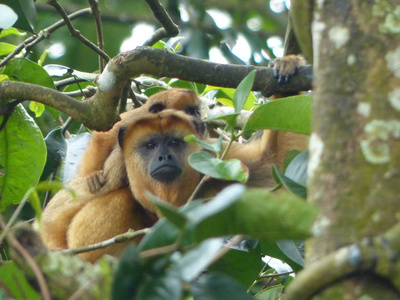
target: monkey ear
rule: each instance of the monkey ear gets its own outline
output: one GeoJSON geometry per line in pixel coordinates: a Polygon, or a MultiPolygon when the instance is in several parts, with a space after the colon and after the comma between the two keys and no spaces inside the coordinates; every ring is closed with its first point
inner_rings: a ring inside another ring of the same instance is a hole
{"type": "Polygon", "coordinates": [[[192,121],[192,123],[194,126],[197,134],[200,135],[204,135],[206,130],[206,127],[204,122],[200,119],[194,118],[192,121]]]}
{"type": "Polygon", "coordinates": [[[119,129],[118,136],[118,142],[121,149],[123,148],[124,135],[125,135],[126,128],[127,127],[123,126],[119,129]]]}
{"type": "Polygon", "coordinates": [[[150,106],[149,111],[151,113],[157,113],[162,111],[167,107],[161,102],[156,102],[154,103],[150,106]]]}

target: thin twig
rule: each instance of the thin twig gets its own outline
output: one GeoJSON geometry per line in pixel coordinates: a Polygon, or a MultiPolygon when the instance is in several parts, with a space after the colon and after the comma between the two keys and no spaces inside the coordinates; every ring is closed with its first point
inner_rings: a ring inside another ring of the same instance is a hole
{"type": "Polygon", "coordinates": [[[158,0],[146,0],[147,3],[150,7],[153,13],[156,18],[162,25],[168,33],[171,36],[175,36],[179,34],[179,28],[172,20],[165,9],[164,8],[159,2],[158,0]]]}
{"type": "Polygon", "coordinates": [[[169,253],[177,250],[178,249],[178,245],[176,244],[166,246],[142,251],[140,254],[140,258],[143,259],[161,255],[169,253]]]}
{"type": "MultiPolygon", "coordinates": [[[[27,52],[35,45],[44,39],[48,38],[53,32],[65,25],[65,20],[60,20],[54,24],[42,30],[36,35],[34,35],[28,38],[23,42],[15,47],[15,49],[0,62],[0,67],[1,67],[8,63],[11,59],[17,55],[25,48],[27,52]]],[[[90,14],[91,10],[88,8],[86,8],[73,13],[68,16],[69,20],[73,20],[82,16],[90,14]]]]}
{"type": "Polygon", "coordinates": [[[140,230],[134,231],[131,230],[125,233],[116,236],[112,238],[102,242],[83,247],[79,248],[70,249],[64,250],[59,251],[64,254],[77,254],[94,250],[104,248],[117,243],[121,243],[130,240],[139,236],[142,235],[149,233],[152,230],[149,228],[145,228],[140,230]]]}
{"type": "MultiPolygon", "coordinates": [[[[91,6],[93,16],[95,20],[96,25],[97,37],[98,48],[103,51],[104,51],[104,41],[102,25],[100,13],[100,11],[97,0],[89,0],[90,8],[91,6]]],[[[99,67],[100,73],[103,72],[104,68],[104,61],[99,55],[99,67]]]]}
{"type": "Polygon", "coordinates": [[[108,62],[110,58],[105,52],[100,49],[94,44],[89,40],[82,35],[81,36],[80,31],[75,29],[70,20],[67,14],[63,8],[57,1],[58,0],[49,0],[47,3],[55,8],[60,14],[64,20],[69,30],[71,35],[75,37],[82,42],[92,50],[95,52],[108,62]]]}

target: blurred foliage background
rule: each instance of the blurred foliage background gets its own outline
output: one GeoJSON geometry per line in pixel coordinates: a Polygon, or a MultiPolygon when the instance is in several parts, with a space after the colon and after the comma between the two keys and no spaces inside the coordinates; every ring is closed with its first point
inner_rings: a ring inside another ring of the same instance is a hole
{"type": "MultiPolygon", "coordinates": [[[[282,46],[287,22],[287,14],[290,0],[250,0],[246,1],[232,0],[225,1],[205,0],[165,0],[161,2],[181,30],[181,35],[173,40],[175,46],[180,44],[179,53],[192,57],[227,63],[247,63],[259,65],[267,65],[269,58],[282,56],[283,50],[282,46]]],[[[106,53],[111,57],[122,51],[130,50],[142,44],[160,25],[154,17],[150,9],[145,1],[103,0],[99,1],[102,17],[106,53]]],[[[47,49],[50,51],[44,64],[55,63],[65,65],[82,71],[91,72],[98,70],[98,59],[96,54],[70,35],[67,28],[63,27],[52,34],[50,38],[38,44],[33,50],[31,59],[36,62],[41,53],[47,49]]],[[[42,30],[60,19],[59,14],[43,0],[38,0],[35,5],[38,11],[35,31],[42,30]]],[[[74,26],[86,37],[92,41],[96,42],[96,31],[92,16],[88,15],[73,21],[74,26]]],[[[60,2],[68,13],[72,13],[87,7],[87,0],[69,0],[60,2]]]]}

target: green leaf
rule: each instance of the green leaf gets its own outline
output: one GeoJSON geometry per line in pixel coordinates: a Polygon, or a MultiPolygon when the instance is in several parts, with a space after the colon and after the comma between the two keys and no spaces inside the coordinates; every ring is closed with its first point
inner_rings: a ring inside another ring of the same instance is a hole
{"type": "Polygon", "coordinates": [[[222,136],[221,136],[217,139],[215,143],[211,144],[204,141],[205,140],[198,139],[195,135],[191,134],[187,136],[184,139],[185,142],[194,143],[196,143],[201,146],[204,150],[208,150],[217,154],[221,153],[222,151],[222,136]]]}
{"type": "Polygon", "coordinates": [[[142,282],[145,277],[143,273],[143,267],[140,258],[138,249],[134,243],[131,243],[125,250],[121,258],[115,275],[113,284],[112,289],[112,299],[134,299],[134,298],[138,291],[139,286],[142,282]]]}
{"type": "Polygon", "coordinates": [[[279,240],[281,241],[277,241],[277,244],[280,249],[285,255],[298,264],[302,266],[304,266],[304,260],[301,254],[295,244],[292,240],[279,240]]]}
{"type": "Polygon", "coordinates": [[[247,168],[240,160],[236,159],[222,160],[214,157],[211,153],[203,151],[199,151],[194,153],[189,156],[189,164],[196,170],[213,178],[226,180],[231,181],[237,181],[243,183],[247,182],[249,174],[247,168]]]}
{"type": "Polygon", "coordinates": [[[184,215],[179,213],[177,207],[174,206],[165,201],[162,200],[155,196],[150,193],[146,193],[146,196],[150,199],[153,204],[155,204],[162,214],[165,217],[173,224],[179,228],[183,228],[185,225],[187,220],[186,219],[184,215]]]}
{"type": "Polygon", "coordinates": [[[273,166],[273,171],[275,175],[279,177],[279,182],[283,184],[286,188],[294,194],[304,199],[308,198],[307,197],[307,191],[306,187],[302,184],[298,183],[282,174],[277,168],[276,166],[273,166]]]}
{"type": "Polygon", "coordinates": [[[54,89],[56,89],[52,79],[46,71],[42,67],[35,63],[25,58],[15,58],[6,65],[3,73],[9,76],[13,80],[25,82],[39,85],[54,89]]]}
{"type": "Polygon", "coordinates": [[[284,299],[283,297],[282,299],[283,285],[279,284],[279,285],[272,286],[264,289],[260,292],[255,295],[254,300],[275,300],[284,299]]]}
{"type": "Polygon", "coordinates": [[[243,108],[245,103],[252,88],[255,76],[256,70],[253,70],[241,81],[236,90],[234,96],[233,101],[236,113],[240,113],[240,112],[243,108]]]}
{"type": "Polygon", "coordinates": [[[143,251],[151,249],[170,245],[174,244],[182,232],[174,225],[166,219],[160,219],[152,228],[151,232],[145,235],[138,246],[140,251],[143,251]]]}
{"type": "Polygon", "coordinates": [[[0,133],[0,164],[4,166],[6,170],[4,176],[0,178],[0,196],[1,194],[0,210],[3,210],[7,205],[19,203],[29,188],[37,184],[42,173],[46,160],[46,149],[43,137],[39,129],[34,121],[26,112],[22,105],[18,105],[10,117],[5,127],[0,133]]]}
{"type": "Polygon", "coordinates": [[[264,255],[267,255],[278,259],[285,262],[286,263],[296,272],[297,272],[303,269],[303,266],[297,263],[291,259],[284,253],[282,251],[278,246],[276,241],[273,241],[265,239],[261,239],[259,242],[261,250],[264,255]]]}
{"type": "Polygon", "coordinates": [[[34,33],[34,26],[36,22],[36,9],[34,4],[34,0],[0,0],[0,3],[6,4],[13,9],[18,16],[18,21],[12,26],[20,29],[34,33]]]}
{"type": "Polygon", "coordinates": [[[216,198],[192,211],[188,215],[188,229],[198,241],[213,237],[242,234],[257,238],[273,240],[292,239],[301,240],[310,236],[311,232],[311,227],[318,213],[315,208],[293,194],[285,193],[272,193],[268,189],[254,188],[244,191],[242,185],[233,185],[219,193],[216,198]],[[207,212],[208,206],[214,206],[219,207],[219,210],[211,210],[207,212]]]}
{"type": "Polygon", "coordinates": [[[0,38],[1,38],[11,35],[24,36],[27,34],[24,32],[19,32],[16,28],[12,27],[11,28],[5,29],[0,32],[0,38]]]}
{"type": "Polygon", "coordinates": [[[210,267],[210,271],[214,273],[223,273],[230,276],[236,280],[240,283],[245,287],[249,287],[257,278],[262,266],[261,261],[261,255],[259,247],[255,249],[249,249],[248,251],[244,251],[232,249],[210,267]]]}
{"type": "Polygon", "coordinates": [[[0,299],[27,299],[36,300],[42,299],[38,293],[31,287],[26,278],[23,271],[18,268],[14,262],[9,261],[5,263],[0,266],[0,286],[5,289],[10,293],[9,296],[11,298],[2,298],[0,293],[0,299]]]}
{"type": "Polygon", "coordinates": [[[237,124],[237,122],[236,120],[239,114],[239,113],[234,112],[236,113],[231,113],[219,115],[216,117],[208,118],[205,120],[206,122],[216,120],[224,120],[230,128],[235,128],[237,124]]]}
{"type": "Polygon", "coordinates": [[[207,239],[194,248],[184,254],[181,259],[177,262],[176,266],[176,270],[180,275],[181,279],[186,282],[191,282],[196,278],[211,264],[214,259],[215,255],[220,251],[223,245],[222,239],[207,239]]]}
{"type": "Polygon", "coordinates": [[[312,96],[304,95],[274,100],[258,107],[253,113],[245,125],[242,131],[252,131],[264,129],[269,129],[289,131],[310,135],[311,131],[311,114],[312,96]]]}
{"type": "Polygon", "coordinates": [[[190,290],[196,300],[219,300],[223,299],[236,300],[249,300],[253,299],[246,291],[243,286],[242,286],[233,279],[228,276],[221,274],[211,274],[202,276],[199,280],[192,284],[190,290]]]}
{"type": "Polygon", "coordinates": [[[33,101],[30,101],[29,105],[29,109],[33,112],[35,113],[35,117],[40,117],[43,113],[45,109],[45,105],[41,103],[33,101]]]}
{"type": "Polygon", "coordinates": [[[290,179],[304,186],[306,186],[307,179],[307,175],[308,155],[309,153],[308,150],[301,153],[294,158],[288,166],[285,171],[284,175],[290,179]]]}
{"type": "MultiPolygon", "coordinates": [[[[236,90],[231,88],[224,88],[212,86],[207,86],[202,93],[203,95],[210,91],[214,90],[218,90],[218,92],[216,95],[216,100],[227,106],[234,107],[233,101],[234,95],[236,90]]],[[[257,100],[253,93],[249,93],[245,103],[243,107],[243,109],[247,110],[251,110],[254,106],[254,105],[257,100]]]]}
{"type": "Polygon", "coordinates": [[[234,184],[224,189],[215,196],[214,199],[187,212],[187,216],[191,224],[193,225],[197,224],[214,216],[224,211],[235,203],[239,198],[246,190],[245,186],[238,184],[234,184]]]}
{"type": "MultiPolygon", "coordinates": [[[[169,271],[157,272],[153,272],[150,274],[146,274],[144,281],[139,288],[137,295],[134,299],[137,300],[181,300],[183,292],[182,283],[177,273],[173,270],[167,270],[169,271]]],[[[123,298],[113,298],[116,299],[125,299],[123,298]]],[[[133,299],[132,297],[127,299],[133,299]]]]}
{"type": "Polygon", "coordinates": [[[0,56],[4,56],[7,55],[13,51],[16,47],[15,45],[7,43],[1,42],[0,43],[0,56]]]}
{"type": "Polygon", "coordinates": [[[153,48],[160,49],[164,49],[166,45],[167,44],[163,41],[157,41],[156,43],[152,45],[153,48]]]}

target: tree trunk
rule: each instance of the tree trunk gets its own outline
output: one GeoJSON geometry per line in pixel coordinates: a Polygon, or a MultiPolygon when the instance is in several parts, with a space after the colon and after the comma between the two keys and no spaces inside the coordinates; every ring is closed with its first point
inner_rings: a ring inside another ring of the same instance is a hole
{"type": "MultiPolygon", "coordinates": [[[[346,0],[325,1],[314,1],[314,19],[312,31],[313,36],[315,92],[313,133],[310,140],[309,185],[309,201],[321,210],[321,215],[314,227],[315,236],[307,245],[306,266],[324,257],[328,254],[346,245],[361,242],[363,238],[380,235],[397,223],[400,217],[400,8],[399,1],[391,0],[350,1],[346,0]]],[[[362,274],[353,274],[340,282],[318,294],[314,299],[359,299],[363,296],[367,299],[399,299],[399,293],[387,282],[371,272],[362,274]]]]}

